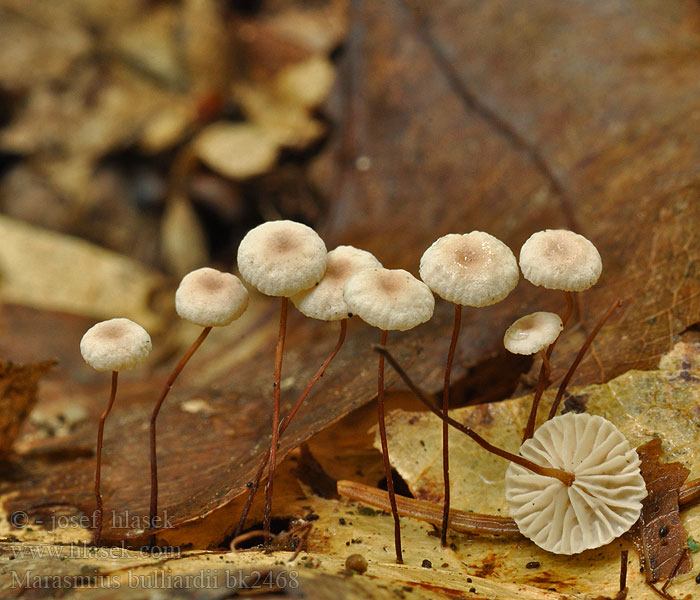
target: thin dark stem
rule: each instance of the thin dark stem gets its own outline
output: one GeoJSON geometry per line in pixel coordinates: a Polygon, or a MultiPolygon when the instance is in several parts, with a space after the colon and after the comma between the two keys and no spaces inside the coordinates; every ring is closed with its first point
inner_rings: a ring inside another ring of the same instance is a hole
{"type": "MultiPolygon", "coordinates": [[[[396,500],[388,451],[388,446],[385,422],[384,389],[384,354],[380,353],[378,369],[378,394],[377,398],[379,431],[380,435],[385,472],[387,480],[387,489],[390,501],[392,514],[394,521],[394,529],[396,560],[397,564],[403,564],[399,515],[396,500]]],[[[388,332],[382,329],[381,341],[382,348],[386,345],[388,332]]]]}
{"type": "MultiPolygon", "coordinates": [[[[542,363],[538,378],[537,384],[526,426],[523,434],[522,443],[529,439],[533,436],[536,422],[537,413],[542,396],[549,382],[549,377],[551,373],[551,365],[549,360],[558,341],[561,336],[561,333],[549,346],[545,352],[542,352],[542,363]]],[[[562,320],[562,331],[573,314],[574,304],[572,292],[564,291],[567,304],[567,308],[562,320]]]]}
{"type": "MultiPolygon", "coordinates": [[[[447,533],[449,517],[450,503],[449,451],[448,438],[449,427],[447,422],[443,421],[442,426],[443,462],[444,496],[441,542],[443,547],[447,546],[447,533]]],[[[443,392],[443,403],[442,407],[444,415],[448,415],[449,403],[449,391],[452,365],[461,325],[462,304],[455,304],[454,325],[446,363],[443,392]]]]}
{"type": "MultiPolygon", "coordinates": [[[[266,490],[266,500],[263,524],[263,529],[265,533],[265,539],[269,540],[272,504],[273,486],[274,475],[277,458],[277,450],[279,431],[280,405],[280,387],[283,355],[286,333],[286,326],[288,307],[288,297],[282,297],[281,301],[280,322],[278,340],[276,350],[274,373],[274,382],[272,426],[272,436],[270,448],[270,457],[266,490]]],[[[269,546],[266,540],[265,545],[269,546]]]]}
{"type": "MultiPolygon", "coordinates": [[[[312,378],[290,413],[282,421],[279,428],[279,436],[282,436],[301,406],[338,352],[342,346],[346,337],[347,327],[347,319],[340,320],[340,334],[336,345],[331,353],[312,378]]],[[[234,534],[234,538],[238,537],[241,533],[245,525],[246,520],[259,486],[266,467],[270,458],[270,450],[269,448],[261,463],[249,491],[243,511],[234,534]]]]}
{"type": "MultiPolygon", "coordinates": [[[[569,291],[564,292],[566,298],[567,306],[566,312],[562,318],[562,323],[565,328],[567,323],[573,314],[574,308],[574,300],[573,293],[569,291]]],[[[551,356],[551,353],[548,354],[551,356]]]]}
{"type": "Polygon", "coordinates": [[[95,545],[100,545],[102,532],[103,518],[103,506],[101,492],[101,469],[102,451],[104,427],[105,422],[112,409],[116,396],[118,377],[118,372],[113,370],[111,382],[111,391],[107,407],[101,416],[98,427],[96,454],[95,488],[96,506],[95,517],[96,515],[96,522],[95,545]]]}
{"type": "Polygon", "coordinates": [[[384,357],[396,371],[408,387],[425,406],[438,417],[468,436],[488,451],[525,468],[537,474],[558,479],[567,486],[571,486],[574,481],[574,475],[560,469],[541,466],[521,456],[509,452],[492,445],[469,427],[462,424],[447,415],[443,415],[442,411],[431,403],[414,383],[386,348],[382,346],[375,346],[374,350],[384,357]]]}
{"type": "Polygon", "coordinates": [[[622,305],[621,299],[616,299],[599,321],[595,328],[591,332],[576,356],[560,385],[555,399],[550,410],[548,420],[555,416],[568,384],[588,349],[598,333],[613,313],[617,309],[622,305]]]}
{"type": "MultiPolygon", "coordinates": [[[[204,341],[211,331],[213,327],[209,326],[204,328],[198,337],[188,350],[183,356],[173,370],[167,380],[157,401],[151,416],[150,425],[150,453],[151,483],[149,525],[150,530],[155,529],[158,509],[158,488],[157,465],[156,430],[156,423],[159,412],[167,396],[175,381],[195,352],[204,341]]],[[[155,540],[152,536],[150,545],[154,545],[155,540]]]]}

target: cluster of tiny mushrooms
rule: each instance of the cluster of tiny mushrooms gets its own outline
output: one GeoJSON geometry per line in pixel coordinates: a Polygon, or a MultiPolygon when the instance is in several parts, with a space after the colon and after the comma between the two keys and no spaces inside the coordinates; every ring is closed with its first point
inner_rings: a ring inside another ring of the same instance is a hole
{"type": "MultiPolygon", "coordinates": [[[[573,294],[595,285],[603,267],[597,248],[583,236],[567,230],[547,230],[534,233],[521,248],[519,264],[509,247],[491,235],[480,231],[442,236],[425,251],[420,262],[420,280],[404,270],[385,269],[371,253],[349,246],[340,246],[329,252],[314,229],[299,223],[284,220],[263,223],[249,232],[240,243],[237,260],[240,277],[266,295],[281,297],[280,321],[274,371],[271,441],[252,486],[235,535],[241,534],[251,503],[267,466],[266,500],[263,526],[266,545],[269,538],[274,475],[279,440],[311,390],[340,349],[346,336],[347,319],[355,315],[381,331],[378,371],[378,421],[391,511],[394,517],[396,562],[403,563],[397,501],[392,482],[384,417],[384,363],[386,358],[411,388],[442,421],[444,496],[440,536],[443,546],[451,520],[450,507],[448,424],[462,431],[487,450],[511,461],[505,477],[506,498],[518,531],[540,547],[553,553],[573,554],[605,545],[630,529],[639,517],[647,492],[636,451],[614,425],[600,416],[569,413],[555,417],[567,384],[594,337],[620,303],[617,299],[592,331],[561,384],[546,422],[535,430],[538,405],[549,380],[551,353],[574,308],[573,294]],[[447,416],[451,369],[460,329],[462,306],[479,307],[500,303],[516,286],[521,269],[525,278],[535,285],[565,292],[567,307],[562,318],[551,312],[537,312],[519,318],[505,331],[504,344],[509,352],[526,355],[541,354],[542,363],[519,455],[495,447],[469,428],[447,416]],[[454,304],[454,326],[445,368],[442,409],[431,404],[386,350],[388,331],[407,331],[430,319],[434,309],[434,294],[454,304]],[[287,416],[280,420],[280,383],[289,298],[306,317],[339,322],[339,340],[287,416]]],[[[156,402],[150,424],[151,489],[150,526],[154,531],[158,512],[156,421],[160,409],[174,381],[213,327],[225,326],[242,315],[248,305],[248,292],[238,276],[203,267],[184,276],[174,297],[178,315],[204,329],[173,370],[156,402]]],[[[114,404],[119,371],[136,367],[151,352],[151,339],[144,329],[128,319],[118,318],[96,324],[85,333],[80,346],[85,361],[97,370],[112,371],[112,386],[108,404],[99,422],[96,457],[96,544],[100,543],[103,510],[100,489],[101,454],[104,423],[114,404]]],[[[371,493],[358,484],[338,482],[342,494],[372,502],[371,493]]],[[[425,505],[399,497],[404,513],[425,519],[425,505]]],[[[487,534],[489,526],[482,521],[481,527],[487,534]]]]}

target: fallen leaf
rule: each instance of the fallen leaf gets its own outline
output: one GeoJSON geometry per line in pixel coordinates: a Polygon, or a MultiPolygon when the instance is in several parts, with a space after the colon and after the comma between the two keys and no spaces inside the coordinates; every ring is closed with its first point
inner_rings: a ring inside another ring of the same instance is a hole
{"type": "Polygon", "coordinates": [[[4,457],[9,453],[27,417],[36,403],[37,399],[37,388],[40,379],[55,366],[56,362],[51,360],[38,363],[23,365],[16,364],[0,359],[0,455],[4,457]]]}

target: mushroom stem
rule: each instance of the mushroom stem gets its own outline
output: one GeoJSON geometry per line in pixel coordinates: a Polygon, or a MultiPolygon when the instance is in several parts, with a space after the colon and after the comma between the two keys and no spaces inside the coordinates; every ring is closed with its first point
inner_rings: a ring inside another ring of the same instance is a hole
{"type": "MultiPolygon", "coordinates": [[[[574,310],[574,300],[573,293],[569,291],[564,291],[565,296],[567,304],[567,308],[565,313],[562,319],[562,323],[564,328],[572,315],[574,310]]],[[[548,354],[551,356],[551,353],[548,354]]]]}
{"type": "Polygon", "coordinates": [[[112,371],[111,391],[107,407],[101,416],[98,427],[96,454],[95,488],[96,506],[95,516],[97,521],[95,523],[96,529],[94,545],[99,546],[101,541],[103,518],[103,506],[101,492],[101,465],[104,425],[106,420],[112,409],[116,396],[118,377],[118,371],[112,371]]]}
{"type": "Polygon", "coordinates": [[[572,485],[575,479],[574,475],[563,470],[539,465],[521,456],[509,452],[493,445],[471,429],[448,416],[443,414],[441,410],[433,405],[413,382],[408,375],[384,346],[375,346],[374,350],[386,358],[408,387],[425,406],[438,417],[471,438],[486,450],[523,467],[537,474],[558,479],[568,487],[572,485]]]}
{"type": "MultiPolygon", "coordinates": [[[[447,421],[443,421],[442,426],[443,466],[444,492],[444,499],[441,538],[441,543],[443,547],[447,546],[447,530],[449,517],[450,503],[449,453],[448,436],[449,429],[447,421]]],[[[462,304],[455,304],[454,325],[446,363],[444,381],[442,411],[447,416],[449,407],[449,394],[451,370],[461,325],[462,304]]]]}
{"type": "MultiPolygon", "coordinates": [[[[340,334],[336,345],[331,353],[312,378],[306,388],[297,401],[291,412],[282,420],[279,429],[279,436],[282,436],[301,406],[338,352],[343,344],[346,336],[347,328],[347,319],[340,320],[340,334]]],[[[240,536],[243,529],[254,498],[256,494],[266,467],[270,458],[270,450],[269,448],[261,463],[249,491],[248,497],[234,534],[234,538],[240,536]]]]}
{"type": "MultiPolygon", "coordinates": [[[[505,517],[480,514],[452,509],[449,516],[449,524],[452,529],[459,532],[482,535],[497,535],[520,536],[519,530],[513,519],[505,517]]],[[[339,480],[337,484],[337,490],[340,495],[387,511],[391,510],[387,492],[358,482],[339,480]]],[[[427,522],[437,526],[442,523],[442,507],[438,504],[395,495],[399,515],[427,522]]]]}
{"type": "Polygon", "coordinates": [[[540,351],[542,358],[542,363],[538,379],[536,390],[533,399],[530,412],[521,443],[523,443],[532,437],[534,433],[536,418],[539,405],[542,395],[547,385],[548,379],[551,372],[551,365],[549,359],[556,343],[558,338],[544,351],[540,351]]]}
{"type": "MultiPolygon", "coordinates": [[[[150,507],[149,520],[149,529],[154,530],[157,516],[158,496],[157,460],[156,437],[156,421],[160,410],[167,396],[175,381],[195,352],[204,341],[211,331],[213,327],[209,326],[204,328],[198,337],[183,356],[173,370],[167,380],[157,401],[151,416],[150,425],[150,457],[151,479],[150,507]]],[[[155,545],[155,536],[151,537],[151,545],[155,545]]]]}
{"type": "MultiPolygon", "coordinates": [[[[385,354],[380,352],[378,368],[378,393],[377,397],[379,430],[381,442],[384,466],[387,480],[387,489],[391,506],[391,510],[394,521],[394,529],[396,560],[397,564],[403,564],[399,516],[398,511],[393,483],[391,468],[388,452],[388,446],[385,422],[384,389],[384,360],[385,354]]],[[[387,340],[388,330],[382,330],[381,339],[381,346],[385,347],[387,340]]]]}
{"type": "Polygon", "coordinates": [[[288,298],[282,295],[281,299],[280,322],[278,340],[276,350],[274,373],[273,394],[272,435],[270,449],[270,457],[266,490],[266,499],[263,525],[263,529],[265,533],[265,547],[269,545],[267,541],[269,539],[274,475],[277,457],[277,449],[279,433],[280,403],[280,387],[283,355],[286,333],[286,326],[288,307],[288,298]]]}
{"type": "Polygon", "coordinates": [[[566,390],[566,388],[574,373],[584,356],[586,352],[600,330],[616,309],[622,305],[622,300],[618,298],[612,304],[589,335],[576,356],[560,385],[557,394],[549,412],[548,419],[553,418],[556,414],[561,401],[566,390]]]}

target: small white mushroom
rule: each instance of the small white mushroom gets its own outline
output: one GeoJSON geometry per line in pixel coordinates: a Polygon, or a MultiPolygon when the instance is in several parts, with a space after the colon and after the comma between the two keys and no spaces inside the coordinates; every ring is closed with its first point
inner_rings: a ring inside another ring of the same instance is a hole
{"type": "Polygon", "coordinates": [[[403,269],[393,270],[377,267],[360,271],[347,280],[343,289],[344,298],[351,312],[369,324],[382,330],[396,330],[403,331],[411,329],[431,319],[434,309],[434,297],[428,286],[403,269]]]}
{"type": "Polygon", "coordinates": [[[152,348],[151,338],[144,328],[129,319],[123,318],[116,318],[98,323],[89,329],[84,335],[80,343],[80,350],[83,358],[87,364],[99,371],[120,371],[134,368],[146,359],[152,348]]]}
{"type": "Polygon", "coordinates": [[[86,363],[99,371],[112,371],[111,390],[108,404],[99,421],[96,448],[95,492],[96,502],[95,545],[99,545],[101,541],[103,518],[103,508],[101,492],[101,460],[104,426],[116,398],[119,371],[133,368],[145,360],[152,348],[150,336],[141,326],[126,318],[116,318],[98,323],[86,332],[80,342],[80,351],[86,363]]]}
{"type": "Polygon", "coordinates": [[[424,253],[420,262],[420,277],[440,297],[456,304],[478,307],[492,305],[504,299],[516,287],[519,277],[518,266],[512,251],[502,242],[490,234],[478,230],[467,234],[448,234],[436,240],[424,253]]]}
{"type": "Polygon", "coordinates": [[[242,277],[264,294],[281,297],[280,314],[280,323],[274,370],[272,430],[265,510],[263,520],[264,537],[266,546],[270,538],[271,509],[279,432],[280,410],[280,386],[288,307],[288,298],[304,290],[310,289],[321,280],[326,270],[327,252],[324,242],[312,228],[297,222],[282,220],[263,223],[248,232],[241,242],[237,253],[238,267],[242,277]]]}
{"type": "Polygon", "coordinates": [[[507,350],[515,354],[529,355],[534,354],[548,347],[558,336],[563,328],[562,320],[557,314],[549,312],[536,312],[517,319],[506,331],[504,337],[504,345],[507,350]]]}
{"type": "Polygon", "coordinates": [[[320,282],[314,287],[294,295],[291,299],[299,311],[306,316],[311,318],[328,321],[334,321],[348,318],[350,311],[343,296],[343,287],[349,278],[360,271],[370,268],[382,268],[381,263],[369,252],[350,246],[340,246],[327,253],[327,269],[320,282]]]}
{"type": "MultiPolygon", "coordinates": [[[[405,270],[398,269],[373,268],[360,271],[351,277],[344,285],[343,294],[350,311],[369,324],[382,330],[380,343],[385,347],[389,330],[408,330],[430,319],[434,310],[434,296],[428,287],[405,270]]],[[[384,413],[384,355],[380,354],[378,368],[378,392],[377,397],[378,421],[387,486],[394,522],[394,529],[396,560],[398,564],[403,563],[399,517],[389,460],[384,413]]]]}
{"type": "Polygon", "coordinates": [[[547,551],[568,555],[603,546],[629,530],[639,517],[647,493],[637,454],[623,435],[613,424],[598,415],[568,413],[545,422],[520,448],[520,455],[542,465],[557,467],[574,474],[574,483],[568,487],[558,480],[536,474],[511,462],[505,477],[506,498],[509,504],[511,515],[522,534],[547,551]]]}
{"type": "Polygon", "coordinates": [[[203,327],[220,326],[228,325],[244,313],[248,304],[248,292],[238,277],[230,273],[225,273],[209,267],[204,267],[191,272],[182,279],[175,295],[176,311],[181,318],[203,327]]]}
{"type": "MultiPolygon", "coordinates": [[[[420,262],[420,276],[433,292],[455,305],[453,330],[446,362],[442,405],[443,413],[447,415],[449,404],[449,391],[452,365],[461,325],[462,305],[478,307],[492,305],[504,299],[516,286],[519,279],[519,269],[512,251],[502,242],[490,234],[479,231],[473,231],[467,234],[448,234],[436,240],[424,253],[420,262]]],[[[447,424],[443,422],[443,460],[444,504],[441,543],[447,547],[447,528],[450,506],[449,455],[449,433],[447,424]]]]}
{"type": "Polygon", "coordinates": [[[175,294],[176,311],[180,317],[204,328],[200,334],[177,364],[166,381],[152,412],[150,424],[150,462],[151,478],[149,528],[153,531],[157,519],[158,500],[157,450],[156,425],[159,412],[173,384],[192,356],[210,333],[213,327],[220,327],[228,325],[244,313],[248,304],[248,292],[238,277],[208,267],[204,267],[191,272],[184,276],[175,294]]]}
{"type": "Polygon", "coordinates": [[[242,278],[266,295],[288,297],[310,288],[320,281],[326,270],[327,251],[324,243],[314,230],[303,224],[286,220],[263,223],[248,232],[241,242],[238,250],[237,261],[242,278]]]}
{"type": "Polygon", "coordinates": [[[519,261],[524,277],[533,284],[550,289],[572,292],[586,290],[596,283],[602,271],[602,261],[597,249],[586,237],[567,230],[547,230],[533,233],[521,248],[519,261]]]}

